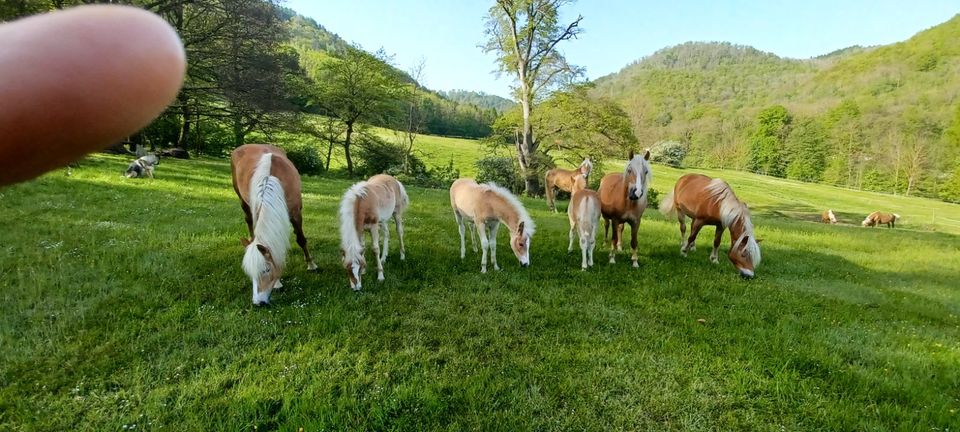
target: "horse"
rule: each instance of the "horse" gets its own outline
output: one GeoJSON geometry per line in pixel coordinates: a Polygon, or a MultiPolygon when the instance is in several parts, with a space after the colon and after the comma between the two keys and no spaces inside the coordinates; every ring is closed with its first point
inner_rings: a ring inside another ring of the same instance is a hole
{"type": "Polygon", "coordinates": [[[619,248],[623,230],[620,224],[629,224],[631,228],[632,266],[639,268],[637,250],[638,243],[637,238],[640,221],[647,205],[647,191],[652,179],[652,173],[649,163],[650,153],[648,149],[643,156],[637,155],[631,150],[629,154],[629,159],[623,173],[614,173],[608,174],[602,178],[598,192],[601,206],[601,213],[604,219],[605,239],[612,224],[613,230],[609,260],[610,264],[615,263],[615,255],[619,248]]]}
{"type": "Polygon", "coordinates": [[[698,174],[688,174],[679,178],[674,188],[660,203],[660,212],[667,216],[675,212],[680,226],[681,240],[681,255],[686,256],[687,252],[695,250],[695,240],[703,225],[712,225],[717,227],[710,262],[718,264],[718,249],[725,229],[730,229],[731,246],[728,256],[743,278],[752,278],[756,267],[760,264],[761,258],[759,240],[755,237],[749,211],[747,205],[738,199],[731,188],[725,181],[698,174]],[[690,238],[685,238],[685,220],[688,215],[692,220],[690,238]]]}
{"type": "Polygon", "coordinates": [[[593,165],[589,158],[585,158],[581,164],[577,169],[571,170],[556,168],[549,170],[545,175],[545,193],[548,207],[555,212],[557,212],[555,205],[555,193],[554,188],[569,192],[571,192],[576,176],[582,175],[585,180],[589,180],[589,176],[593,169],[593,165]]]}
{"type": "Polygon", "coordinates": [[[286,254],[289,247],[289,230],[292,225],[309,271],[318,268],[310,256],[302,229],[302,217],[301,184],[298,172],[283,150],[271,145],[261,144],[248,144],[236,148],[231,155],[232,183],[244,212],[250,238],[240,239],[246,251],[243,260],[243,269],[253,283],[253,304],[258,305],[268,304],[271,290],[282,287],[280,277],[286,261],[286,254]]]}
{"type": "Polygon", "coordinates": [[[405,260],[403,216],[409,205],[409,198],[403,185],[392,176],[384,174],[380,174],[351,186],[345,193],[340,203],[339,212],[342,263],[348,275],[351,288],[358,292],[362,287],[361,277],[366,267],[364,252],[365,247],[363,237],[363,230],[370,230],[377,265],[378,281],[384,281],[383,264],[387,261],[389,246],[389,228],[387,223],[392,215],[397,229],[400,245],[400,260],[405,260]],[[383,232],[383,246],[381,251],[379,241],[379,231],[382,225],[383,232]]]}
{"type": "Polygon", "coordinates": [[[862,222],[862,227],[874,227],[880,224],[886,224],[890,228],[895,228],[896,221],[900,219],[900,215],[893,213],[887,213],[876,211],[868,215],[862,222]]]}
{"type": "Polygon", "coordinates": [[[568,252],[573,252],[574,231],[577,231],[582,255],[581,269],[585,271],[589,266],[593,266],[593,259],[596,231],[601,209],[599,194],[595,191],[586,188],[587,184],[585,176],[581,174],[574,177],[571,200],[568,209],[568,215],[570,226],[568,252]]]}
{"type": "Polygon", "coordinates": [[[460,257],[462,261],[465,257],[465,222],[472,222],[480,238],[482,252],[481,273],[486,273],[487,267],[488,249],[494,270],[501,270],[496,260],[496,239],[500,223],[504,223],[510,231],[510,245],[521,266],[527,268],[530,264],[530,250],[531,240],[535,230],[535,224],[519,200],[507,190],[493,183],[479,185],[471,178],[460,178],[450,186],[450,201],[458,226],[460,238],[460,257]]]}
{"type": "Polygon", "coordinates": [[[837,224],[837,220],[833,212],[832,213],[832,209],[828,209],[828,210],[821,213],[821,219],[822,223],[835,224],[837,224]]]}

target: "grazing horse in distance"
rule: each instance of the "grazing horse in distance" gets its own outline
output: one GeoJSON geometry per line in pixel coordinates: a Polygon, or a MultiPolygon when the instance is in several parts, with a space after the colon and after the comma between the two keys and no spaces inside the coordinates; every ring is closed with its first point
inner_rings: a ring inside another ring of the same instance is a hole
{"type": "Polygon", "coordinates": [[[557,213],[555,205],[555,188],[572,193],[572,189],[577,175],[582,175],[585,180],[589,180],[589,176],[593,169],[593,165],[589,158],[585,158],[581,164],[577,169],[571,170],[556,168],[549,170],[545,175],[545,192],[547,203],[550,209],[557,213]]]}
{"type": "Polygon", "coordinates": [[[613,230],[609,261],[615,264],[615,255],[620,245],[622,234],[621,224],[629,224],[631,228],[632,266],[639,268],[637,250],[638,243],[637,238],[639,225],[644,211],[647,206],[647,191],[652,179],[652,173],[648,161],[651,153],[647,150],[643,156],[637,155],[631,150],[629,154],[629,160],[623,173],[613,173],[602,177],[598,193],[601,205],[601,212],[604,219],[605,236],[612,224],[613,230]]]}
{"type": "Polygon", "coordinates": [[[392,215],[396,226],[400,244],[400,260],[405,260],[403,216],[409,204],[409,199],[403,185],[392,176],[380,174],[351,186],[344,195],[339,206],[339,216],[341,240],[341,254],[344,268],[347,272],[352,290],[359,291],[362,287],[361,278],[366,266],[363,235],[364,230],[370,230],[377,265],[378,281],[384,280],[383,267],[388,255],[389,245],[389,228],[387,223],[392,215]],[[382,253],[379,242],[379,229],[383,227],[383,242],[382,253]]]}
{"type": "Polygon", "coordinates": [[[299,174],[293,164],[287,159],[284,151],[274,146],[261,144],[248,144],[236,148],[231,155],[232,180],[234,189],[241,201],[250,237],[241,241],[246,249],[242,267],[253,283],[253,303],[257,305],[268,304],[271,290],[282,287],[280,279],[289,246],[289,232],[291,224],[297,236],[297,241],[303,252],[308,271],[317,268],[309,254],[306,239],[302,231],[301,207],[301,186],[299,174]]]}
{"type": "Polygon", "coordinates": [[[568,213],[570,225],[568,252],[572,252],[573,246],[574,232],[577,231],[582,255],[581,270],[586,270],[589,266],[593,266],[593,258],[597,226],[600,216],[601,208],[599,194],[595,191],[586,188],[587,184],[585,175],[576,175],[574,181],[568,213]]]}
{"type": "Polygon", "coordinates": [[[535,225],[520,201],[509,191],[491,182],[481,185],[469,178],[460,178],[453,183],[450,189],[450,200],[458,226],[460,238],[460,258],[465,259],[465,222],[472,221],[480,238],[482,252],[481,273],[486,273],[488,252],[495,270],[500,270],[496,260],[496,240],[499,227],[502,222],[510,230],[510,245],[521,266],[526,267],[530,265],[530,243],[535,230],[535,225]]]}
{"type": "Polygon", "coordinates": [[[821,216],[821,220],[823,223],[836,224],[837,224],[837,220],[834,213],[833,213],[832,209],[828,209],[828,210],[822,213],[821,216]]]}
{"type": "Polygon", "coordinates": [[[895,228],[896,221],[900,219],[900,215],[893,213],[886,213],[878,211],[874,211],[866,217],[862,223],[862,227],[874,227],[880,224],[886,224],[890,228],[895,228]]]}
{"type": "Polygon", "coordinates": [[[759,242],[755,237],[749,211],[747,205],[738,199],[728,184],[721,179],[715,179],[699,174],[688,174],[681,177],[677,182],[674,189],[661,201],[660,210],[665,216],[675,212],[680,226],[681,240],[681,255],[686,256],[687,252],[695,249],[695,240],[703,225],[712,225],[717,228],[710,261],[718,264],[718,250],[725,228],[730,230],[731,246],[728,256],[743,278],[753,278],[755,269],[761,261],[759,242]],[[688,215],[692,220],[690,238],[685,238],[685,220],[688,215]]]}

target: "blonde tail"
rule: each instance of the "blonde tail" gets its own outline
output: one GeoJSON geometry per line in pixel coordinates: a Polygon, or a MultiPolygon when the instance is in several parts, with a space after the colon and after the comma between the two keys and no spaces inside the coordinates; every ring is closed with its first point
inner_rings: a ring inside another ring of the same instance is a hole
{"type": "Polygon", "coordinates": [[[676,212],[676,206],[674,198],[674,191],[670,191],[663,200],[662,199],[659,205],[659,211],[665,216],[669,216],[676,212]]]}

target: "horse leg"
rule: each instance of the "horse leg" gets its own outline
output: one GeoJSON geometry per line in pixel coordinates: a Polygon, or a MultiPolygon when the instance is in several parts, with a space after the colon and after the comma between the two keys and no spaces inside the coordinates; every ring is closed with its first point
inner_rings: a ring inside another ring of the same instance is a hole
{"type": "Polygon", "coordinates": [[[461,259],[465,259],[465,229],[463,217],[459,212],[455,211],[455,218],[457,222],[458,226],[458,230],[460,238],[460,255],[461,259]]]}
{"type": "Polygon", "coordinates": [[[615,257],[617,250],[617,244],[619,243],[618,232],[618,226],[619,222],[611,218],[610,222],[612,229],[610,248],[609,261],[610,264],[615,264],[615,257]]]}
{"type": "Polygon", "coordinates": [[[702,219],[695,218],[691,224],[691,233],[687,241],[687,251],[689,252],[695,250],[695,242],[698,235],[703,226],[705,221],[702,219]]]}
{"type": "Polygon", "coordinates": [[[478,252],[477,246],[476,233],[477,226],[476,226],[475,222],[468,221],[469,224],[471,224],[470,234],[471,240],[471,244],[473,252],[476,253],[478,252]]]}
{"type": "Polygon", "coordinates": [[[245,221],[248,227],[249,237],[252,241],[253,235],[252,216],[251,211],[249,206],[246,202],[241,199],[241,207],[244,213],[245,217],[245,221]]]}
{"type": "Polygon", "coordinates": [[[497,235],[500,224],[499,220],[494,220],[489,227],[489,231],[490,233],[488,242],[490,250],[491,259],[494,269],[498,271],[502,269],[498,265],[496,257],[497,247],[496,248],[497,235]]]}
{"type": "Polygon", "coordinates": [[[686,224],[685,223],[686,217],[682,213],[678,212],[678,219],[680,230],[681,237],[681,241],[680,252],[682,256],[686,257],[687,255],[686,224]]]}
{"type": "Polygon", "coordinates": [[[618,234],[617,238],[618,240],[616,245],[617,249],[617,252],[622,252],[622,245],[623,233],[625,225],[624,223],[621,223],[617,225],[618,229],[618,234]]]}
{"type": "Polygon", "coordinates": [[[297,243],[302,250],[307,268],[308,271],[316,271],[318,267],[317,266],[310,255],[308,250],[307,241],[302,229],[302,217],[300,211],[297,210],[291,213],[290,220],[295,232],[297,243]]]}
{"type": "Polygon", "coordinates": [[[401,261],[405,260],[405,256],[404,233],[402,215],[399,213],[394,213],[394,219],[395,223],[398,234],[400,246],[400,259],[401,261]]]}
{"type": "Polygon", "coordinates": [[[569,236],[568,253],[573,251],[574,233],[577,225],[577,221],[575,219],[575,215],[569,213],[569,225],[570,223],[569,236]]]}
{"type": "Polygon", "coordinates": [[[384,281],[383,268],[383,263],[380,257],[381,252],[380,249],[379,238],[379,234],[380,222],[371,225],[370,229],[373,247],[374,254],[376,258],[377,264],[377,277],[378,281],[384,281]]]}
{"type": "Polygon", "coordinates": [[[632,254],[631,258],[632,262],[632,266],[635,268],[639,267],[638,262],[638,230],[640,222],[638,219],[637,221],[630,224],[631,228],[631,244],[632,254]]]}
{"type": "Polygon", "coordinates": [[[382,221],[381,223],[383,231],[383,247],[381,260],[384,264],[388,256],[389,231],[388,221],[382,221]]]}
{"type": "Polygon", "coordinates": [[[557,211],[555,205],[555,193],[553,189],[554,185],[550,181],[546,181],[545,193],[548,206],[548,208],[556,213],[557,211]]]}
{"type": "MultiPolygon", "coordinates": [[[[579,231],[579,246],[580,244],[582,258],[581,265],[582,270],[586,270],[588,266],[589,259],[588,255],[589,255],[588,249],[590,241],[589,233],[584,230],[582,224],[579,231]]],[[[571,247],[572,245],[572,230],[571,232],[571,247]]]]}
{"type": "Polygon", "coordinates": [[[592,267],[594,264],[594,258],[595,242],[597,226],[595,221],[590,229],[588,239],[588,266],[592,267]]]}
{"type": "Polygon", "coordinates": [[[721,225],[717,225],[716,229],[715,238],[713,244],[713,248],[710,257],[710,261],[715,264],[719,264],[718,257],[718,250],[721,243],[724,230],[724,227],[721,225]]]}
{"type": "Polygon", "coordinates": [[[475,223],[474,224],[479,237],[482,251],[481,268],[481,273],[486,273],[487,269],[488,243],[488,240],[486,234],[486,227],[485,223],[475,223]]]}

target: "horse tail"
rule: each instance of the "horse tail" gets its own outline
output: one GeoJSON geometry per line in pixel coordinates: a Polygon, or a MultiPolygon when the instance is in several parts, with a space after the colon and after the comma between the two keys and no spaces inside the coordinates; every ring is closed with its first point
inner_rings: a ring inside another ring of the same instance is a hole
{"type": "Polygon", "coordinates": [[[676,212],[676,205],[674,197],[675,191],[671,190],[661,201],[659,205],[659,210],[663,216],[669,216],[676,212]]]}
{"type": "Polygon", "coordinates": [[[549,170],[544,176],[545,193],[547,204],[550,209],[555,209],[555,199],[554,195],[553,186],[550,181],[551,173],[549,170]]]}
{"type": "Polygon", "coordinates": [[[895,213],[893,214],[894,218],[895,221],[900,219],[902,217],[898,214],[895,213]]]}
{"type": "Polygon", "coordinates": [[[409,198],[404,186],[401,182],[397,181],[398,188],[400,193],[399,200],[398,200],[401,204],[401,208],[406,209],[409,204],[409,198]]]}

